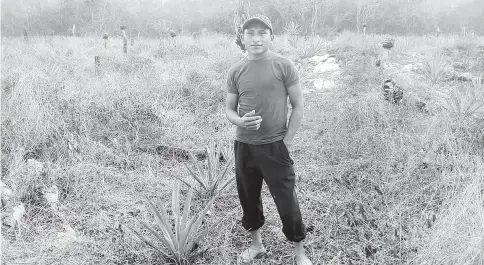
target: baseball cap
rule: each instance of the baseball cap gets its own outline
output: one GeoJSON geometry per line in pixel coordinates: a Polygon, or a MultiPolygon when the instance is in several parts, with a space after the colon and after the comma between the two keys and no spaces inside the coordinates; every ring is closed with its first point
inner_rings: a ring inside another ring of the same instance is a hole
{"type": "Polygon", "coordinates": [[[271,34],[273,31],[272,24],[269,18],[263,15],[257,14],[250,17],[246,20],[244,22],[242,26],[242,30],[245,30],[248,24],[253,21],[259,21],[268,27],[271,31],[271,34]]]}

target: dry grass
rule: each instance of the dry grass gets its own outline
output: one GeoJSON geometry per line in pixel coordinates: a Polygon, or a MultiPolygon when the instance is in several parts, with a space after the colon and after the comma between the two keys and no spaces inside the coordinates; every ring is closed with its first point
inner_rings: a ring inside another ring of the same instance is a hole
{"type": "MultiPolygon", "coordinates": [[[[28,44],[19,39],[4,39],[2,59],[2,181],[15,192],[15,201],[26,202],[27,213],[20,237],[7,228],[2,230],[2,258],[5,263],[52,264],[171,264],[166,259],[145,245],[123,226],[127,225],[142,230],[134,217],[152,222],[143,196],[170,202],[171,184],[178,178],[190,179],[185,165],[192,162],[160,156],[154,151],[159,145],[202,150],[212,136],[221,142],[230,140],[235,130],[224,117],[225,71],[242,56],[229,37],[209,34],[197,40],[181,35],[175,41],[138,39],[126,55],[121,54],[122,40],[111,39],[107,51],[102,47],[102,38],[32,38],[28,44]],[[59,212],[55,212],[39,203],[38,188],[56,184],[61,192],[59,212]],[[28,157],[44,162],[44,170],[38,173],[24,161],[28,157]],[[95,72],[94,55],[101,55],[101,68],[95,72]]],[[[445,111],[438,100],[432,102],[433,115],[421,113],[408,101],[396,107],[381,99],[381,78],[389,73],[372,68],[372,60],[380,55],[377,45],[383,36],[359,36],[346,32],[331,42],[327,49],[336,55],[343,68],[346,85],[332,92],[315,93],[307,96],[304,122],[296,137],[293,157],[299,179],[297,185],[302,213],[309,231],[306,243],[308,253],[315,264],[483,264],[482,254],[484,227],[483,174],[484,140],[482,132],[484,121],[474,117],[459,119],[445,111]]],[[[241,215],[236,194],[228,194],[216,200],[206,224],[212,224],[222,216],[226,219],[215,232],[208,235],[190,261],[194,264],[235,264],[237,254],[248,245],[249,237],[239,224],[241,215]]],[[[254,264],[293,264],[291,244],[285,240],[275,206],[268,191],[264,186],[263,199],[266,215],[263,240],[270,255],[254,264]]],[[[471,51],[484,43],[481,39],[465,41],[452,37],[433,39],[422,37],[406,37],[405,45],[395,57],[390,56],[388,65],[432,45],[443,51],[471,51]]],[[[419,79],[419,86],[406,90],[406,97],[429,93],[435,97],[437,88],[419,79]]],[[[300,61],[298,48],[284,46],[277,37],[274,49],[300,61]]],[[[195,199],[194,212],[205,206],[204,197],[195,199]]],[[[456,84],[444,84],[450,88],[456,84]]]]}
{"type": "Polygon", "coordinates": [[[414,260],[414,264],[483,264],[484,260],[484,177],[484,168],[481,161],[480,167],[475,169],[477,172],[470,176],[461,175],[452,177],[458,177],[466,184],[462,190],[447,201],[443,211],[438,215],[442,218],[435,223],[435,226],[422,242],[422,247],[420,252],[414,260]]]}

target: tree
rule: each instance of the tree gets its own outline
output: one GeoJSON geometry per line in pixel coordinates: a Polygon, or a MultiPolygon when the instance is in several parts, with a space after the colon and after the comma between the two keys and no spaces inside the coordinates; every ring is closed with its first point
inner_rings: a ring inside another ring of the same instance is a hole
{"type": "Polygon", "coordinates": [[[378,0],[355,0],[354,4],[355,8],[355,24],[357,32],[360,33],[361,28],[364,22],[365,23],[371,22],[375,19],[376,15],[375,15],[377,11],[380,4],[378,0]]]}

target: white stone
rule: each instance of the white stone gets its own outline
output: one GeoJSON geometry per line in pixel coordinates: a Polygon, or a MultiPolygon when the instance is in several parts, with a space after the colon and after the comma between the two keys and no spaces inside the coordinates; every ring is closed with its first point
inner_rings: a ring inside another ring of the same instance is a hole
{"type": "Polygon", "coordinates": [[[332,78],[338,78],[342,75],[342,71],[338,70],[334,71],[331,75],[332,78]]]}
{"type": "Polygon", "coordinates": [[[69,225],[67,224],[65,225],[64,226],[65,232],[60,232],[57,234],[57,238],[54,243],[54,247],[55,246],[60,249],[64,249],[77,240],[77,235],[76,231],[69,225]]]}
{"type": "Polygon", "coordinates": [[[314,87],[318,90],[327,89],[332,89],[336,87],[336,82],[333,80],[316,79],[314,83],[314,87]]]}
{"type": "Polygon", "coordinates": [[[47,188],[42,192],[45,194],[43,194],[47,202],[52,206],[53,206],[58,203],[59,199],[59,192],[57,186],[53,185],[52,187],[48,188],[47,188]]]}
{"type": "Polygon", "coordinates": [[[0,189],[2,204],[3,202],[7,203],[11,198],[13,193],[12,190],[6,187],[0,187],[0,189]]]}
{"type": "Polygon", "coordinates": [[[314,56],[308,59],[311,62],[316,63],[320,63],[325,61],[329,59],[327,58],[330,58],[330,55],[328,54],[321,56],[314,56]]]}
{"type": "Polygon", "coordinates": [[[42,163],[34,159],[28,159],[27,161],[27,165],[37,173],[41,173],[43,171],[43,167],[44,168],[42,163]]]}
{"type": "Polygon", "coordinates": [[[410,72],[413,68],[413,65],[411,64],[406,64],[408,65],[405,65],[402,67],[402,71],[410,72]]]}
{"type": "Polygon", "coordinates": [[[21,220],[25,213],[25,207],[23,203],[21,203],[21,204],[13,208],[13,211],[12,216],[14,220],[18,223],[22,221],[21,220]]]}
{"type": "Polygon", "coordinates": [[[329,59],[324,62],[327,64],[336,64],[337,66],[336,59],[335,57],[329,57],[331,58],[327,58],[329,59]]]}
{"type": "Polygon", "coordinates": [[[339,65],[335,64],[319,64],[321,65],[316,65],[314,68],[314,72],[317,73],[323,73],[331,71],[334,71],[339,69],[339,65]]]}

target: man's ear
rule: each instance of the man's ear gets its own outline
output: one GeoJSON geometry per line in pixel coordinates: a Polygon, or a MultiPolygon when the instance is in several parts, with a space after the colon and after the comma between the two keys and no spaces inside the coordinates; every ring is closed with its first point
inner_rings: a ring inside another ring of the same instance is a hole
{"type": "Polygon", "coordinates": [[[274,36],[275,35],[271,34],[271,41],[274,41],[274,36]]]}

